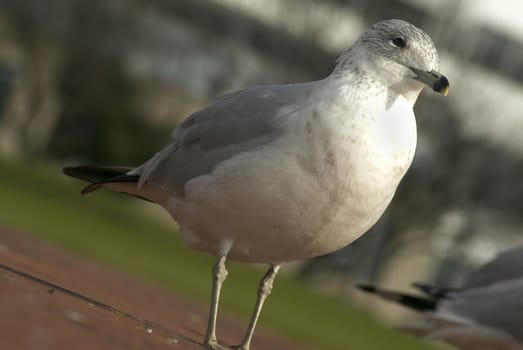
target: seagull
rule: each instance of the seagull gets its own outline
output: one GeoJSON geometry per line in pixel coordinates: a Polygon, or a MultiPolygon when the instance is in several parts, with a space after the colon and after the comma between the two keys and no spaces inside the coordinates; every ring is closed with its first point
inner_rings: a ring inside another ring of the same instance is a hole
{"type": "Polygon", "coordinates": [[[523,350],[523,245],[501,252],[492,260],[482,266],[467,277],[462,288],[453,288],[439,287],[417,282],[412,285],[424,293],[426,297],[385,289],[372,285],[364,284],[356,285],[359,289],[396,303],[423,314],[423,321],[401,326],[400,329],[434,340],[441,340],[454,345],[463,350],[495,349],[504,350],[523,350]]]}
{"type": "Polygon", "coordinates": [[[523,350],[523,276],[501,280],[496,283],[449,292],[445,294],[433,294],[431,290],[424,290],[434,298],[427,298],[367,285],[358,285],[361,290],[377,295],[383,299],[395,302],[423,314],[423,320],[400,326],[398,329],[434,340],[442,340],[463,350],[494,349],[516,349],[523,350]]]}
{"type": "Polygon", "coordinates": [[[400,181],[412,162],[416,145],[416,125],[413,107],[422,89],[426,86],[446,96],[449,85],[447,78],[439,73],[438,53],[428,34],[406,21],[393,19],[374,24],[348,49],[341,54],[332,73],[322,80],[296,84],[256,86],[222,96],[204,108],[188,116],[174,131],[172,142],[143,164],[135,168],[86,166],[64,167],[65,175],[91,182],[81,193],[89,193],[102,187],[154,202],[165,208],[179,225],[181,237],[190,247],[217,256],[212,271],[211,302],[204,344],[209,350],[226,349],[217,341],[216,324],[220,292],[227,275],[226,260],[268,264],[268,269],[260,283],[253,313],[244,336],[235,349],[248,350],[264,301],[271,292],[275,277],[284,263],[328,254],[347,245],[365,233],[380,217],[390,202],[400,181]]]}

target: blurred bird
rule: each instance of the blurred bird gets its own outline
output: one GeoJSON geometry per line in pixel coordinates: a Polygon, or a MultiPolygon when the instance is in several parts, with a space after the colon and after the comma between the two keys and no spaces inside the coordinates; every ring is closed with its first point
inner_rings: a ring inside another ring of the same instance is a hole
{"type": "Polygon", "coordinates": [[[357,285],[360,289],[366,292],[377,295],[384,299],[395,302],[422,313],[424,317],[422,321],[401,326],[400,329],[429,339],[445,341],[462,349],[512,349],[523,349],[523,246],[504,251],[494,259],[469,275],[461,289],[441,288],[421,283],[413,283],[414,287],[425,293],[426,297],[388,290],[370,285],[357,285]]]}
{"type": "Polygon", "coordinates": [[[180,225],[182,238],[191,247],[218,256],[213,269],[212,299],[204,345],[211,349],[222,349],[217,340],[215,329],[220,291],[227,274],[225,259],[269,264],[269,269],[261,281],[253,314],[244,337],[236,349],[248,350],[261,309],[272,288],[276,273],[285,262],[314,257],[335,251],[350,243],[364,233],[376,222],[388,205],[413,158],[416,144],[416,123],[412,108],[421,90],[427,85],[433,90],[446,95],[449,84],[447,79],[438,72],[439,62],[436,49],[428,34],[403,20],[387,20],[374,25],[350,48],[341,55],[333,72],[325,79],[301,84],[257,86],[223,96],[190,116],[174,131],[173,142],[142,165],[135,168],[111,168],[84,166],[63,168],[65,174],[91,182],[81,193],[88,193],[103,187],[155,202],[165,208],[180,225]]]}

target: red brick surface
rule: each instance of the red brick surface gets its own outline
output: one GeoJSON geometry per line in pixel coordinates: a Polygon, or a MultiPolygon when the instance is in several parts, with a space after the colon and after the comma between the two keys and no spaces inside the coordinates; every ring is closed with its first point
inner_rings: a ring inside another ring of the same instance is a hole
{"type": "MultiPolygon", "coordinates": [[[[123,349],[127,350],[158,349],[203,349],[201,344],[206,325],[207,307],[130,277],[24,235],[0,228],[0,349],[29,350],[84,349],[123,349]],[[94,305],[82,296],[95,300],[94,305]],[[104,309],[103,304],[115,309],[104,309]],[[58,288],[51,285],[64,287],[58,288]]],[[[300,345],[294,344],[259,328],[251,349],[292,350],[305,349],[300,345]]],[[[224,315],[219,321],[219,337],[228,344],[238,342],[247,323],[224,315]]]]}

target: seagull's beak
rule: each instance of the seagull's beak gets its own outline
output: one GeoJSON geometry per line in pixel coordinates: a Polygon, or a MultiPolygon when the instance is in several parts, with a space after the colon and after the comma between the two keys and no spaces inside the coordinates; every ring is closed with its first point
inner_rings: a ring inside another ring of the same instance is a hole
{"type": "Polygon", "coordinates": [[[409,68],[417,75],[413,79],[417,80],[425,84],[431,88],[435,91],[442,94],[442,95],[447,96],[449,88],[449,82],[447,78],[439,72],[435,71],[428,71],[430,72],[420,70],[412,67],[409,68]]]}

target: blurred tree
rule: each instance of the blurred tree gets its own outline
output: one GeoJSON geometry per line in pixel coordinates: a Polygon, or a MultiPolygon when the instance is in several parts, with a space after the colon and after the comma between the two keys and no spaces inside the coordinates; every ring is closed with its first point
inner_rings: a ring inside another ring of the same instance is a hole
{"type": "Polygon", "coordinates": [[[64,100],[63,113],[55,131],[55,136],[50,144],[49,153],[58,158],[72,158],[82,154],[90,162],[102,164],[114,164],[118,163],[132,165],[139,164],[164,146],[168,141],[171,130],[149,123],[145,117],[137,114],[133,104],[134,96],[132,86],[122,72],[120,63],[101,59],[89,53],[92,51],[79,51],[72,53],[64,69],[64,73],[60,88],[60,92],[64,100]]]}

